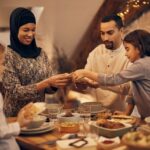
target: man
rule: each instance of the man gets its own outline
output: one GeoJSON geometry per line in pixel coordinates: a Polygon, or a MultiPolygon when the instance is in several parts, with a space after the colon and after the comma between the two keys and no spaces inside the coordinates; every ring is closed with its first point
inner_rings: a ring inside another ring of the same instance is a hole
{"type": "MultiPolygon", "coordinates": [[[[103,44],[98,45],[89,55],[88,59],[87,60],[87,64],[85,65],[85,69],[95,72],[100,73],[104,73],[108,74],[117,73],[126,68],[129,62],[126,56],[125,55],[125,51],[122,40],[123,36],[123,23],[121,19],[122,18],[118,16],[113,14],[114,15],[107,16],[103,18],[100,24],[100,34],[103,44]]],[[[126,85],[118,87],[102,87],[95,89],[90,89],[90,93],[95,97],[96,101],[100,102],[105,106],[112,110],[115,110],[124,111],[125,107],[125,95],[122,94],[126,91],[126,93],[127,93],[129,86],[127,83],[126,85]],[[115,91],[117,92],[112,92],[115,91]]]]}

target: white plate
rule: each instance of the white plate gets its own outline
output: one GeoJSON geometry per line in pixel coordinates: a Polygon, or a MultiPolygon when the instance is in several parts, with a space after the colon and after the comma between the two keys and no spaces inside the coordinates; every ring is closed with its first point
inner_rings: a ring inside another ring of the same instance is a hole
{"type": "Polygon", "coordinates": [[[33,135],[40,134],[44,133],[49,132],[55,129],[54,125],[53,127],[50,127],[46,129],[37,131],[33,131],[27,132],[21,131],[21,134],[24,135],[33,135]]]}
{"type": "Polygon", "coordinates": [[[21,128],[21,132],[29,132],[40,131],[45,130],[49,128],[53,127],[51,123],[49,122],[45,122],[43,125],[37,128],[25,128],[27,127],[21,128]]]}

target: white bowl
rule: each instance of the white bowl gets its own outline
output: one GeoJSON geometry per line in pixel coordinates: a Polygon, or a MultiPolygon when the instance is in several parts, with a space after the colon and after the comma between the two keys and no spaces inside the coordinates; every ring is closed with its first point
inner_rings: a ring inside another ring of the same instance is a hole
{"type": "Polygon", "coordinates": [[[32,118],[34,119],[28,124],[27,128],[31,129],[32,128],[38,128],[46,121],[46,117],[44,116],[36,115],[32,118]]]}
{"type": "Polygon", "coordinates": [[[148,117],[147,117],[144,119],[147,124],[150,125],[150,116],[148,117]]]}
{"type": "Polygon", "coordinates": [[[66,118],[65,113],[60,113],[62,114],[58,114],[57,117],[60,123],[63,122],[75,122],[73,123],[78,122],[81,120],[80,115],[81,114],[76,113],[72,113],[73,116],[67,117],[66,118]]]}

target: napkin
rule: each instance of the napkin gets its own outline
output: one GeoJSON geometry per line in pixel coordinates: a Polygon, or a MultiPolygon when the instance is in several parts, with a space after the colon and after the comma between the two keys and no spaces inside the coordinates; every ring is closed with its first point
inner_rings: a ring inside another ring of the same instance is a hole
{"type": "Polygon", "coordinates": [[[92,138],[88,137],[80,141],[79,139],[71,139],[63,140],[59,140],[56,142],[57,148],[59,150],[77,150],[75,149],[84,150],[96,150],[97,148],[97,144],[92,138]],[[76,143],[72,145],[74,145],[80,148],[77,148],[73,146],[71,146],[71,143],[76,143]]]}

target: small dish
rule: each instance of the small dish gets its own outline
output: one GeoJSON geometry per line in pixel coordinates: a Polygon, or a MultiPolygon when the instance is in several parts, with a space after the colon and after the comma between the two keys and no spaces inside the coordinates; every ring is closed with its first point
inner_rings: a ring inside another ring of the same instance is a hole
{"type": "Polygon", "coordinates": [[[144,119],[146,123],[150,126],[150,116],[149,116],[144,119]]]}
{"type": "Polygon", "coordinates": [[[104,150],[109,149],[109,150],[114,148],[120,144],[120,138],[119,137],[109,138],[108,138],[101,136],[98,141],[98,146],[99,148],[103,148],[104,150]]]}
{"type": "Polygon", "coordinates": [[[61,122],[79,122],[81,118],[80,119],[80,114],[76,113],[72,113],[72,116],[67,116],[69,117],[65,116],[67,114],[65,113],[60,113],[62,114],[58,114],[57,117],[60,123],[61,122]]]}

